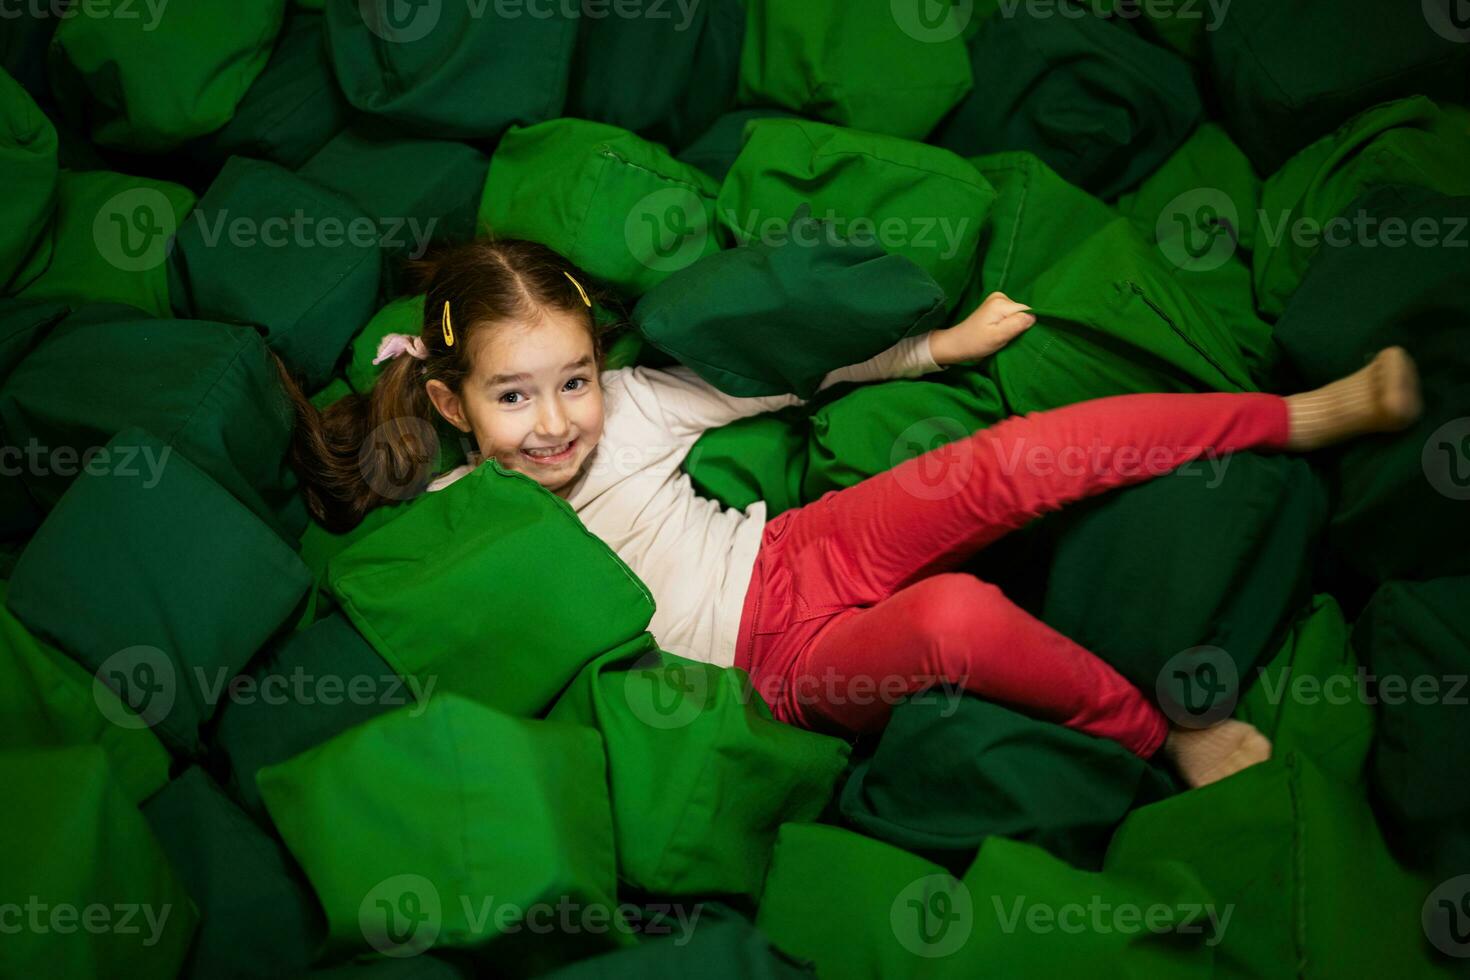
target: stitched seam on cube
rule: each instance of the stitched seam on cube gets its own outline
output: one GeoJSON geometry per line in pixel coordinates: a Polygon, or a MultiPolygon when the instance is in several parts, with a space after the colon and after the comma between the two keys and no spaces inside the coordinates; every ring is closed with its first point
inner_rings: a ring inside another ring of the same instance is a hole
{"type": "Polygon", "coordinates": [[[1161,308],[1151,301],[1147,295],[1137,283],[1131,280],[1124,280],[1134,293],[1157,315],[1164,321],[1175,334],[1204,359],[1228,382],[1235,386],[1239,390],[1243,390],[1230,376],[1219,363],[1192,338],[1179,328],[1172,318],[1167,315],[1161,308]]]}
{"type": "Polygon", "coordinates": [[[1024,210],[1028,199],[1033,167],[1020,168],[1022,176],[1021,200],[1017,207],[1010,240],[1007,245],[1004,261],[997,290],[1003,288],[1007,281],[1010,265],[1023,221],[1024,210]]]}
{"type": "Polygon", "coordinates": [[[662,173],[634,162],[624,156],[605,144],[596,151],[601,155],[612,159],[627,167],[650,174],[663,181],[679,184],[689,188],[701,197],[705,196],[702,188],[697,184],[686,179],[662,173]]]}

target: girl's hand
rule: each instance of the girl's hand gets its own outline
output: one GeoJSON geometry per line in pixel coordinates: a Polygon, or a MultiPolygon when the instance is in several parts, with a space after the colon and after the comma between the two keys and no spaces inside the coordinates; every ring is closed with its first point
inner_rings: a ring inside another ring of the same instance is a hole
{"type": "Polygon", "coordinates": [[[1026,305],[1012,300],[1001,292],[992,292],[966,319],[953,327],[934,331],[930,338],[931,356],[941,366],[980,359],[993,354],[1035,323],[1036,318],[1026,305]]]}

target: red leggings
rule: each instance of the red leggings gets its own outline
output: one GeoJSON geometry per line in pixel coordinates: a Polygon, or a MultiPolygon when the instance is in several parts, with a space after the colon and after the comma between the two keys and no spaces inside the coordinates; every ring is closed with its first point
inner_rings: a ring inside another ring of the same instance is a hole
{"type": "Polygon", "coordinates": [[[1151,393],[1111,396],[1009,419],[911,459],[887,471],[776,516],[766,527],[742,611],[735,665],[746,670],[778,719],[810,729],[867,732],[882,728],[894,704],[906,695],[942,683],[1100,737],[1114,738],[1142,758],[1159,750],[1169,729],[1163,715],[1141,692],[1097,656],[1011,603],[998,588],[972,575],[952,571],[973,553],[1044,513],[1115,487],[1139,483],[1198,457],[1243,449],[1276,450],[1285,447],[1289,421],[1284,398],[1268,393],[1151,393]]]}

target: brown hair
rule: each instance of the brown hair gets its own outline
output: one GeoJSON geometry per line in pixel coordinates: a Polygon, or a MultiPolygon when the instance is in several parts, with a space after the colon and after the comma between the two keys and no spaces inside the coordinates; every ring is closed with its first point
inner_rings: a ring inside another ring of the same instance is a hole
{"type": "Polygon", "coordinates": [[[369,395],[348,394],[319,412],[277,357],[277,366],[297,413],[291,455],[311,515],[328,530],[339,533],[355,527],[372,508],[417,495],[427,486],[439,451],[438,414],[427,393],[425,383],[436,378],[458,394],[473,369],[469,352],[474,335],[506,324],[535,322],[546,308],[583,314],[593,343],[596,369],[602,371],[607,328],[600,326],[568,275],[574,276],[595,304],[616,308],[617,297],[554,250],[530,240],[487,238],[439,246],[405,265],[411,283],[426,296],[420,334],[429,354],[423,361],[406,354],[388,360],[369,395]],[[445,302],[450,304],[455,344],[446,346],[441,320],[445,302]]]}

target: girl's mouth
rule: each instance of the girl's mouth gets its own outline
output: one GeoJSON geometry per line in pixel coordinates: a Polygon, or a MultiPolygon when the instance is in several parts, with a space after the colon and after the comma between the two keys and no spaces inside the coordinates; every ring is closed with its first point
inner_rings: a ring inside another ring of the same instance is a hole
{"type": "Polygon", "coordinates": [[[520,451],[523,456],[541,465],[553,465],[565,461],[570,458],[578,440],[574,439],[553,455],[539,454],[534,454],[524,449],[520,451]]]}

